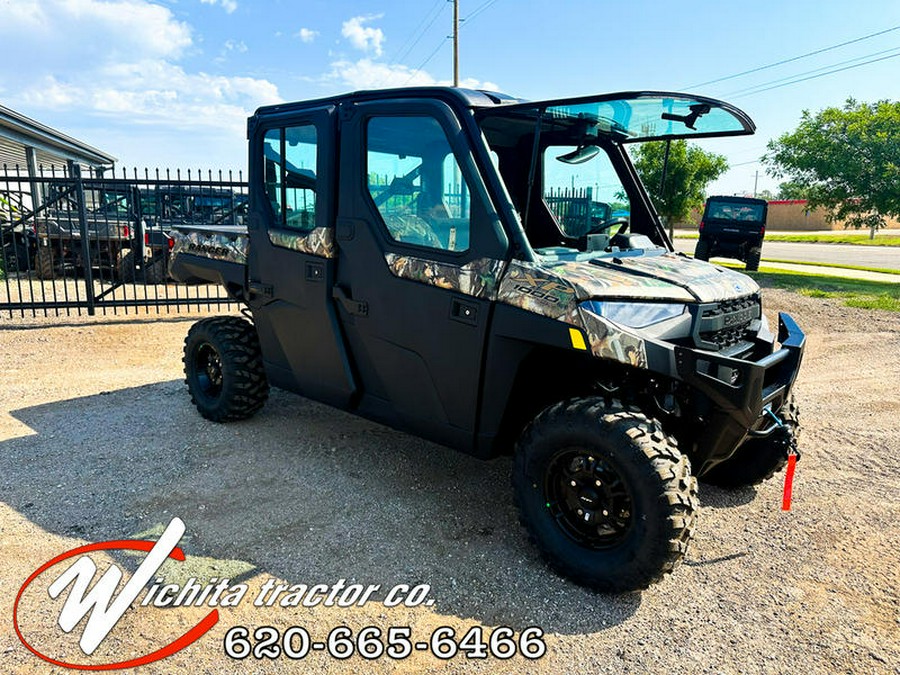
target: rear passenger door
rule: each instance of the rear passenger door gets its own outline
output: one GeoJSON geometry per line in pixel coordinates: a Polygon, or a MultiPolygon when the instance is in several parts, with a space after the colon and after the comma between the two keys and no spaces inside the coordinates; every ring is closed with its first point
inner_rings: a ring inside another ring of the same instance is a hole
{"type": "Polygon", "coordinates": [[[249,281],[254,318],[261,343],[267,374],[272,384],[342,407],[348,407],[354,391],[354,384],[331,295],[336,259],[334,235],[336,163],[335,108],[329,107],[268,118],[251,134],[251,189],[249,281]]]}

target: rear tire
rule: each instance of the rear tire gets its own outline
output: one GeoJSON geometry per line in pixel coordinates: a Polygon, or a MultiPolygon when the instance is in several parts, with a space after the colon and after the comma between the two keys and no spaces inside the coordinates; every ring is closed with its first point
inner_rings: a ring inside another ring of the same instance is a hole
{"type": "Polygon", "coordinates": [[[192,401],[202,416],[216,422],[226,422],[249,418],[262,408],[268,397],[269,387],[264,369],[259,342],[255,327],[246,320],[236,317],[215,317],[199,321],[192,326],[186,338],[183,359],[186,381],[192,401]]]}
{"type": "Polygon", "coordinates": [[[707,241],[700,239],[698,241],[695,249],[694,258],[699,260],[708,261],[710,256],[709,253],[709,245],[707,241]]]}
{"type": "Polygon", "coordinates": [[[146,284],[155,285],[165,283],[168,279],[168,270],[167,259],[165,255],[161,257],[145,262],[143,269],[143,275],[146,284]]]}
{"type": "MultiPolygon", "coordinates": [[[[782,470],[786,464],[787,460],[784,449],[781,445],[773,442],[772,438],[750,438],[743,443],[730,458],[717,465],[701,477],[704,482],[726,489],[733,489],[760,484],[782,470]]],[[[799,407],[792,393],[777,413],[782,419],[783,423],[790,428],[795,438],[799,438],[799,407]]]]}
{"type": "Polygon", "coordinates": [[[616,403],[608,405],[602,398],[594,397],[564,401],[545,410],[525,429],[517,446],[513,472],[513,486],[521,522],[547,562],[554,570],[575,582],[599,591],[620,592],[644,588],[672,570],[683,557],[694,530],[695,514],[698,507],[696,479],[691,476],[689,460],[678,451],[675,440],[665,434],[657,422],[640,413],[627,411],[616,403]]]}
{"type": "Polygon", "coordinates": [[[168,271],[165,257],[150,261],[145,261],[142,267],[139,271],[136,266],[136,255],[134,249],[122,249],[119,254],[117,266],[118,278],[124,283],[140,282],[149,285],[164,283],[168,277],[168,271]]]}
{"type": "Polygon", "coordinates": [[[135,264],[135,258],[134,251],[129,248],[122,248],[118,254],[116,264],[116,270],[119,281],[123,283],[132,283],[136,281],[137,277],[137,270],[135,264]]]}
{"type": "Polygon", "coordinates": [[[52,280],[56,278],[57,274],[53,253],[49,246],[39,246],[35,255],[34,266],[34,270],[37,277],[42,280],[52,280]]]}
{"type": "Polygon", "coordinates": [[[746,262],[746,271],[758,271],[761,255],[761,247],[754,247],[749,249],[746,262]]]}

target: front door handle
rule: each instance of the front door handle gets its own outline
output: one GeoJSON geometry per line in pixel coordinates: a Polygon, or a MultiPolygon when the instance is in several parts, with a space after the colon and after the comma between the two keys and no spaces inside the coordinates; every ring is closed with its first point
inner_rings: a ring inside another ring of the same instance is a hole
{"type": "Polygon", "coordinates": [[[334,286],[332,294],[333,298],[339,301],[348,313],[352,315],[364,317],[368,315],[368,305],[366,302],[353,300],[340,286],[334,286]]]}
{"type": "Polygon", "coordinates": [[[478,317],[478,306],[457,298],[451,299],[451,319],[471,325],[477,325],[478,317]]]}

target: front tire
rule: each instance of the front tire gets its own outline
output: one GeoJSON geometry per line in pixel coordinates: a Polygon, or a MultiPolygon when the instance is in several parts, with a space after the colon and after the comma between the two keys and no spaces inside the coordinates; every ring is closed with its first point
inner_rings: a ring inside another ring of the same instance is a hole
{"type": "Polygon", "coordinates": [[[23,244],[19,243],[11,243],[4,245],[3,258],[6,264],[6,272],[10,273],[27,272],[29,265],[27,247],[23,244]]]}
{"type": "Polygon", "coordinates": [[[258,337],[254,326],[247,321],[237,317],[215,317],[199,321],[192,326],[185,341],[183,362],[186,379],[192,402],[203,417],[216,422],[226,422],[249,418],[263,406],[268,397],[269,387],[264,369],[258,337]]]}
{"type": "Polygon", "coordinates": [[[518,443],[513,471],[513,485],[521,522],[549,565],[565,577],[598,591],[619,592],[645,588],[673,569],[683,557],[692,536],[698,503],[696,480],[691,476],[689,462],[655,420],[595,397],[564,401],[545,410],[527,427],[518,443]]]}

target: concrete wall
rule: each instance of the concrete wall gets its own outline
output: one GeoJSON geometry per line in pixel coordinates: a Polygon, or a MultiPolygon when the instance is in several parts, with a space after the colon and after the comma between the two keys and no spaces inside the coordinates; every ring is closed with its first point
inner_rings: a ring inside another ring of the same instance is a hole
{"type": "MultiPolygon", "coordinates": [[[[806,200],[786,200],[782,201],[769,201],[767,224],[767,230],[774,231],[786,231],[844,230],[844,225],[843,221],[827,222],[825,215],[825,210],[820,208],[808,210],[806,200]]],[[[900,221],[889,219],[886,226],[890,229],[900,229],[900,221]]]]}
{"type": "MultiPolygon", "coordinates": [[[[820,208],[809,211],[806,200],[782,200],[769,202],[767,220],[767,231],[809,231],[830,230],[843,231],[844,226],[842,221],[828,222],[825,217],[825,210],[820,208]]],[[[677,224],[676,227],[688,229],[696,229],[703,212],[694,212],[687,223],[677,224]]],[[[887,229],[900,229],[900,220],[888,219],[887,224],[887,229]]]]}

